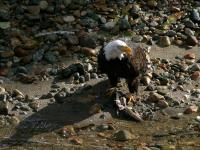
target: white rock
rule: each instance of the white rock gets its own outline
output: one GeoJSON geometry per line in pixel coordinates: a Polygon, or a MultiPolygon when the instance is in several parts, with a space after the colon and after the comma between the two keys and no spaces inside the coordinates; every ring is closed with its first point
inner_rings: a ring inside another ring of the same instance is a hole
{"type": "Polygon", "coordinates": [[[73,16],[64,16],[63,18],[64,22],[69,23],[74,22],[75,21],[75,17],[73,16]]]}

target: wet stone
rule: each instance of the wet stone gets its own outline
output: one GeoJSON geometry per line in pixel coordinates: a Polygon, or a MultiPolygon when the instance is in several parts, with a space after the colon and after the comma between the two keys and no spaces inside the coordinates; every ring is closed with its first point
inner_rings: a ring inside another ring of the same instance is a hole
{"type": "Polygon", "coordinates": [[[92,48],[96,48],[97,44],[96,39],[94,37],[90,36],[85,36],[87,37],[82,37],[79,39],[80,43],[81,46],[84,47],[92,48]]]}
{"type": "Polygon", "coordinates": [[[128,131],[126,130],[121,130],[117,132],[114,134],[114,136],[115,140],[120,141],[125,141],[133,139],[133,135],[128,131]]]}

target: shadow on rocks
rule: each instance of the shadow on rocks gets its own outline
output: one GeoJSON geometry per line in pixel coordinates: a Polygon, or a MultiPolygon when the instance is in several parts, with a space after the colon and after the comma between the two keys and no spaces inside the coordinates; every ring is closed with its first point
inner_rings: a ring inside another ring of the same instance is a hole
{"type": "MultiPolygon", "coordinates": [[[[7,139],[0,141],[0,146],[6,145],[8,145],[4,147],[20,146],[31,143],[34,143],[31,138],[36,135],[38,135],[44,133],[56,132],[59,129],[65,126],[69,125],[73,125],[78,123],[86,119],[91,116],[89,113],[89,108],[96,103],[97,103],[103,106],[105,102],[106,104],[108,99],[105,98],[105,92],[107,88],[109,85],[108,81],[103,80],[105,81],[99,82],[90,88],[86,88],[86,90],[85,90],[78,95],[73,95],[69,97],[66,98],[65,102],[61,104],[57,103],[50,104],[45,107],[37,112],[36,112],[22,121],[20,123],[16,128],[16,132],[10,137],[7,139]]],[[[40,142],[39,140],[38,138],[38,142],[40,142]]],[[[108,110],[103,110],[106,111],[108,110]]]]}

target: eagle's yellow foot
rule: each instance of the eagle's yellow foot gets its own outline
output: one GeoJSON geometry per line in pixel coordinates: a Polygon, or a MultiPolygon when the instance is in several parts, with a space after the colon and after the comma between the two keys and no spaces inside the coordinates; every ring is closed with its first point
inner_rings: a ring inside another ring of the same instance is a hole
{"type": "Polygon", "coordinates": [[[106,90],[106,96],[109,97],[113,97],[111,96],[117,92],[117,90],[114,86],[113,88],[108,88],[110,89],[106,90]]]}
{"type": "Polygon", "coordinates": [[[137,98],[134,94],[130,93],[127,93],[125,96],[127,100],[127,104],[130,103],[136,103],[137,99],[137,98]]]}

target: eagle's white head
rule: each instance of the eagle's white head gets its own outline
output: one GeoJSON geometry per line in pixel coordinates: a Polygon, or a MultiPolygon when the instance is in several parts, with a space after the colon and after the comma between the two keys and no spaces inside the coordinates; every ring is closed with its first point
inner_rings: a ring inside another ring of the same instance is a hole
{"type": "Polygon", "coordinates": [[[132,49],[124,42],[120,40],[115,40],[110,42],[104,47],[103,51],[104,49],[104,53],[106,58],[106,60],[110,61],[108,60],[119,58],[121,60],[124,56],[124,54],[131,55],[132,53],[132,49]]]}

